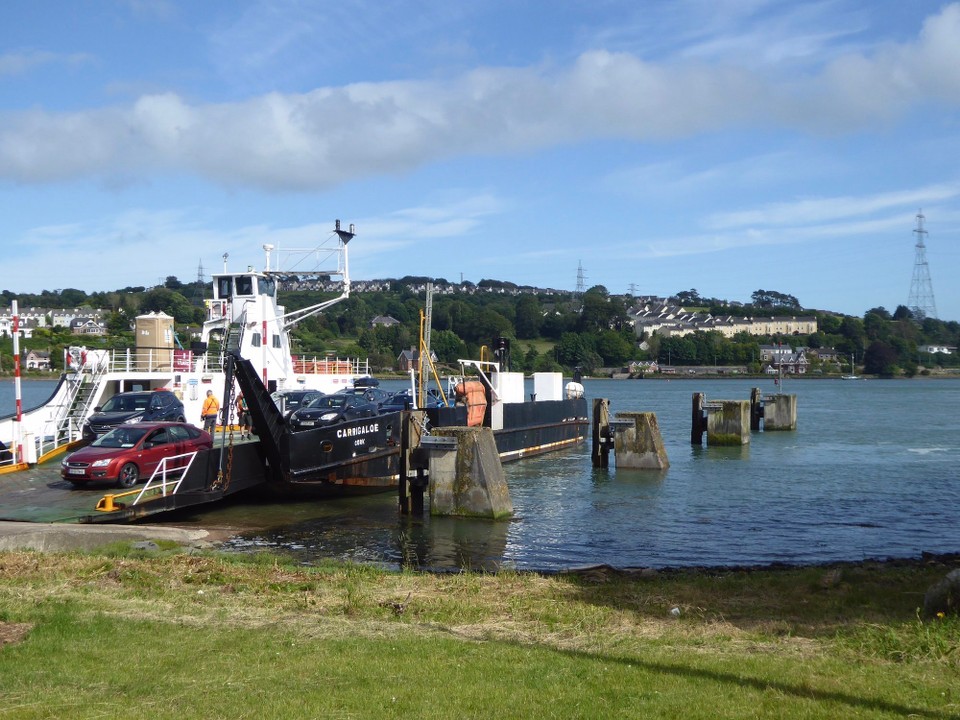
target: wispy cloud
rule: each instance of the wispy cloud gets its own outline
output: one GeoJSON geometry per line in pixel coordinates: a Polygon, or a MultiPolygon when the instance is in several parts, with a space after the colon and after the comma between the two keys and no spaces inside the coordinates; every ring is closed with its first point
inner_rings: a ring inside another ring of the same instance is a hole
{"type": "Polygon", "coordinates": [[[57,65],[75,66],[92,61],[92,56],[84,53],[62,54],[37,50],[26,50],[22,51],[0,54],[0,78],[5,76],[10,77],[24,75],[44,66],[57,65]]]}
{"type": "Polygon", "coordinates": [[[800,199],[794,202],[780,202],[749,210],[713,214],[705,219],[705,226],[717,230],[748,227],[760,227],[813,224],[870,215],[880,212],[894,210],[914,209],[937,202],[960,197],[960,183],[947,183],[937,185],[866,196],[854,196],[800,199]]]}
{"type": "Polygon", "coordinates": [[[297,94],[272,93],[237,103],[195,104],[174,93],[143,96],[132,105],[58,114],[40,111],[7,112],[0,116],[0,178],[29,183],[91,176],[120,177],[170,171],[191,173],[216,183],[281,191],[326,189],[357,178],[407,172],[428,163],[457,156],[507,154],[602,138],[649,142],[752,127],[780,128],[802,133],[845,132],[895,120],[899,114],[931,102],[960,106],[960,4],[952,4],[928,19],[915,42],[839,57],[821,71],[791,80],[737,63],[706,64],[692,61],[655,64],[631,54],[601,50],[583,53],[572,66],[555,71],[538,67],[477,69],[454,80],[362,83],[297,94]]]}

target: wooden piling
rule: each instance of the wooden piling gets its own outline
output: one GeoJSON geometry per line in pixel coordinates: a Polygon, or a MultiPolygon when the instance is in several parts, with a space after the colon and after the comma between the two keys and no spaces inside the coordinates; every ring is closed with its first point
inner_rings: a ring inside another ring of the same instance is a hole
{"type": "Polygon", "coordinates": [[[427,486],[427,456],[420,448],[424,425],[425,411],[410,411],[403,414],[403,420],[401,426],[401,447],[399,469],[398,497],[401,514],[413,514],[422,515],[425,509],[424,500],[425,490],[427,486]]]}
{"type": "Polygon", "coordinates": [[[692,400],[692,416],[691,443],[697,445],[702,445],[703,439],[703,434],[706,430],[706,418],[704,409],[705,401],[705,397],[704,393],[694,393],[692,400]]]}
{"type": "Polygon", "coordinates": [[[750,426],[751,432],[760,432],[760,423],[764,416],[764,409],[762,392],[760,388],[754,388],[751,390],[750,403],[750,426]]]}
{"type": "Polygon", "coordinates": [[[622,427],[615,435],[615,455],[617,468],[664,470],[669,467],[669,462],[659,429],[656,415],[651,412],[619,412],[616,416],[622,427]]]}
{"type": "Polygon", "coordinates": [[[596,468],[607,468],[609,464],[609,451],[612,444],[612,432],[609,422],[609,399],[595,398],[593,402],[592,429],[592,466],[596,468]]]}

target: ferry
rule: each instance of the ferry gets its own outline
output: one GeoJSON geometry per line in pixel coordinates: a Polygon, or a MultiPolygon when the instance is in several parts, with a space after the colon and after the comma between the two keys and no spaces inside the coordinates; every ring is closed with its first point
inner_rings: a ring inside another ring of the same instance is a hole
{"type": "MultiPolygon", "coordinates": [[[[186,349],[177,344],[171,317],[155,314],[136,317],[136,347],[120,350],[67,349],[64,374],[51,398],[39,407],[0,420],[0,440],[14,450],[14,467],[30,467],[81,444],[83,423],[111,396],[124,391],[172,392],[182,400],[187,421],[201,426],[201,407],[208,391],[213,391],[223,409],[213,449],[201,452],[189,471],[172,480],[150,478],[144,488],[105,497],[96,507],[104,513],[83,515],[82,521],[116,521],[221,499],[228,494],[253,487],[293,494],[338,494],[351,490],[383,490],[401,485],[401,474],[410,471],[405,454],[435,427],[482,425],[492,429],[501,460],[509,461],[564,448],[584,441],[589,420],[579,377],[563,386],[561,373],[535,373],[533,395],[526,399],[524,374],[509,371],[509,341],[496,339],[493,360],[461,360],[461,375],[449,379],[443,402],[427,404],[422,386],[413,407],[349,421],[294,432],[271,395],[280,390],[301,389],[331,393],[372,381],[367,360],[299,356],[292,354],[290,330],[297,323],[349,297],[348,244],[355,233],[337,223],[326,251],[331,264],[308,275],[340,278],[339,295],[291,313],[277,301],[279,285],[294,273],[271,268],[272,245],[265,245],[265,270],[227,271],[212,276],[212,298],[206,301],[206,318],[199,337],[186,349]],[[242,391],[252,416],[256,436],[246,441],[230,430],[235,427],[235,397],[242,391]]],[[[299,280],[309,273],[295,272],[299,280]]]]}

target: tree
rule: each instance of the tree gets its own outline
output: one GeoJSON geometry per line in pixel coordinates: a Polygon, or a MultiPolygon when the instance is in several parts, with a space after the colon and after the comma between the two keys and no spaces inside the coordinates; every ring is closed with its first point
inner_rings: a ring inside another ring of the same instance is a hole
{"type": "Polygon", "coordinates": [[[533,339],[539,337],[540,327],[543,320],[542,308],[537,297],[532,295],[522,295],[516,304],[515,325],[517,339],[533,339]]]}
{"type": "Polygon", "coordinates": [[[630,340],[626,339],[622,333],[612,330],[606,330],[598,334],[595,344],[596,351],[602,358],[605,366],[618,366],[623,364],[632,357],[634,350],[634,343],[630,340]]]}
{"type": "Polygon", "coordinates": [[[801,310],[802,307],[796,297],[775,291],[762,289],[753,292],[751,296],[752,302],[754,306],[762,308],[785,308],[793,310],[801,310]]]}
{"type": "Polygon", "coordinates": [[[59,294],[61,303],[63,303],[63,307],[79,307],[83,305],[87,302],[87,294],[81,290],[70,288],[60,290],[59,294]]]}
{"type": "Polygon", "coordinates": [[[443,330],[431,333],[431,349],[437,356],[440,361],[446,363],[454,363],[459,359],[465,357],[466,353],[466,345],[453,331],[443,330]]]}
{"type": "Polygon", "coordinates": [[[582,334],[576,333],[564,333],[555,347],[556,356],[560,363],[569,367],[581,366],[589,374],[594,368],[602,366],[602,360],[582,334]]]}
{"type": "Polygon", "coordinates": [[[111,313],[107,316],[106,323],[107,331],[112,334],[119,334],[131,331],[131,322],[127,315],[121,311],[116,311],[111,313]]]}
{"type": "Polygon", "coordinates": [[[199,323],[203,321],[203,311],[190,303],[190,301],[178,292],[163,288],[157,288],[145,294],[141,308],[141,312],[162,312],[173,317],[180,323],[199,323]]]}
{"type": "Polygon", "coordinates": [[[872,340],[882,339],[885,340],[889,337],[890,321],[890,316],[882,307],[874,310],[869,311],[865,314],[863,328],[867,339],[872,340]]]}
{"type": "Polygon", "coordinates": [[[914,317],[913,312],[907,307],[903,305],[898,305],[893,315],[893,319],[898,320],[912,320],[914,317]]]}
{"type": "Polygon", "coordinates": [[[884,377],[892,377],[896,374],[897,368],[897,354],[894,348],[882,341],[877,340],[870,344],[864,356],[864,372],[874,374],[884,377]]]}
{"type": "Polygon", "coordinates": [[[681,291],[676,293],[675,297],[681,306],[685,306],[689,305],[694,306],[702,305],[702,300],[696,289],[691,289],[686,291],[681,291]]]}

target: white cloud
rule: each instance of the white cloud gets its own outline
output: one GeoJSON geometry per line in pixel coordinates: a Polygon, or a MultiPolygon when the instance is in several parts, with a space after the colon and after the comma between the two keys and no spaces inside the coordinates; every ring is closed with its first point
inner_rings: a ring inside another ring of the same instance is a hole
{"type": "Polygon", "coordinates": [[[26,183],[91,176],[108,178],[167,171],[195,174],[221,184],[280,190],[312,190],[332,187],[352,179],[388,173],[404,173],[430,162],[459,155],[504,154],[599,138],[623,138],[644,142],[747,127],[784,127],[810,132],[845,132],[891,120],[912,107],[929,102],[960,103],[960,5],[954,3],[926,21],[917,42],[837,58],[821,72],[793,81],[745,65],[684,62],[654,64],[627,53],[588,51],[566,70],[485,68],[448,82],[420,81],[351,84],[299,94],[272,93],[238,103],[193,104],[172,93],[143,96],[131,106],[55,114],[39,110],[4,113],[0,120],[0,177],[26,183]]]}

